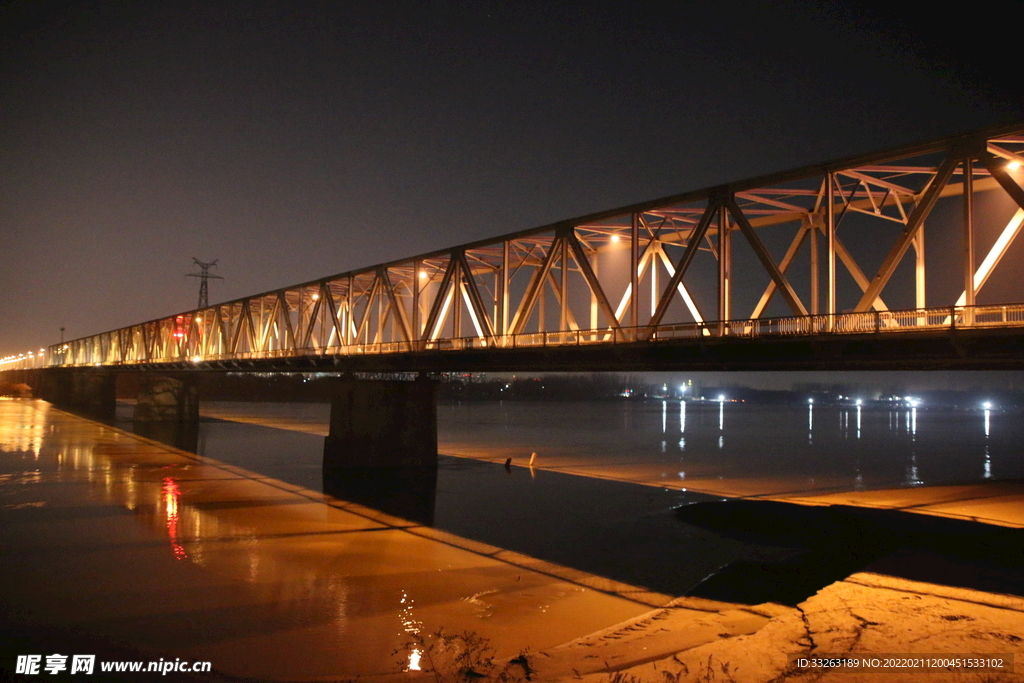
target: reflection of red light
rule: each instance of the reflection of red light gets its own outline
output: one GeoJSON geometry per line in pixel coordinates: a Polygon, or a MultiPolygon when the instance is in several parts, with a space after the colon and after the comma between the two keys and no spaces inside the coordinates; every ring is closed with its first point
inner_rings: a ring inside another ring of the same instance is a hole
{"type": "Polygon", "coordinates": [[[163,482],[162,499],[166,516],[166,526],[173,553],[176,559],[181,560],[188,557],[183,547],[179,542],[177,533],[178,511],[178,503],[180,496],[180,491],[175,482],[172,478],[165,478],[163,482]]]}

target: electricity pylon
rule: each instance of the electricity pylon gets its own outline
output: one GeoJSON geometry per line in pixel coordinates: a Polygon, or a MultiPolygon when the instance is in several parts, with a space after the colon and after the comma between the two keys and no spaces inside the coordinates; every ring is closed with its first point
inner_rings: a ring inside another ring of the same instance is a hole
{"type": "Polygon", "coordinates": [[[193,261],[201,268],[201,273],[190,273],[185,276],[200,278],[200,286],[198,304],[197,309],[203,309],[208,307],[208,280],[213,279],[224,279],[223,277],[209,273],[210,268],[217,265],[219,258],[209,263],[200,262],[197,258],[193,257],[193,261]]]}

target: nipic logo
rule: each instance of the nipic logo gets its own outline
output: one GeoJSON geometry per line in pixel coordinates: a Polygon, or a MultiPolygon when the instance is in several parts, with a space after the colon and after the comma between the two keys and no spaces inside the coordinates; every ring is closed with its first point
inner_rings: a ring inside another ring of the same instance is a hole
{"type": "MultiPolygon", "coordinates": [[[[54,654],[45,656],[45,665],[42,665],[43,655],[17,655],[15,674],[39,675],[41,667],[44,672],[52,675],[69,670],[68,655],[54,654]]],[[[94,671],[96,656],[92,655],[71,655],[70,674],[82,673],[92,675],[94,671]]]]}

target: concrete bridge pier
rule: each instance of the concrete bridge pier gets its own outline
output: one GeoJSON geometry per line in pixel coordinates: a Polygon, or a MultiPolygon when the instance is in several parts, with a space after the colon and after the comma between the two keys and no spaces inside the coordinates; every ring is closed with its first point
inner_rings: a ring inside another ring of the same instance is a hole
{"type": "Polygon", "coordinates": [[[133,429],[137,434],[195,453],[198,445],[199,417],[199,402],[196,378],[189,376],[168,376],[143,372],[138,377],[137,400],[133,416],[133,429]]]}
{"type": "Polygon", "coordinates": [[[325,438],[323,464],[325,470],[360,468],[437,468],[437,382],[422,376],[415,381],[369,380],[342,379],[338,382],[332,401],[329,436],[325,438]]]}
{"type": "Polygon", "coordinates": [[[102,419],[113,419],[116,406],[116,373],[104,369],[82,368],[65,369],[60,368],[38,370],[33,387],[35,395],[48,401],[60,408],[102,419]]]}
{"type": "Polygon", "coordinates": [[[135,422],[152,422],[197,423],[199,418],[199,401],[196,381],[189,377],[176,377],[146,373],[139,375],[137,400],[133,417],[135,422]]]}

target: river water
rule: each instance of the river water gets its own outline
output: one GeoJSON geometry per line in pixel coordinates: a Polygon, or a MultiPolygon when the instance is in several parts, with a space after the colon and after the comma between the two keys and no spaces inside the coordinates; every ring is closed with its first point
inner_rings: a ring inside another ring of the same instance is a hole
{"type": "MultiPolygon", "coordinates": [[[[645,401],[447,403],[438,406],[440,463],[436,476],[381,481],[324,479],[321,468],[322,445],[329,418],[329,404],[204,402],[196,452],[301,486],[365,504],[465,537],[667,594],[684,594],[717,569],[735,561],[772,562],[785,555],[787,550],[741,542],[679,522],[672,512],[681,505],[736,496],[771,496],[785,493],[910,487],[1024,478],[1024,424],[1019,409],[982,408],[963,410],[906,406],[767,406],[736,402],[645,401]]],[[[119,425],[130,429],[130,407],[122,406],[119,425]]]]}

